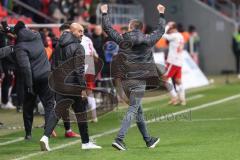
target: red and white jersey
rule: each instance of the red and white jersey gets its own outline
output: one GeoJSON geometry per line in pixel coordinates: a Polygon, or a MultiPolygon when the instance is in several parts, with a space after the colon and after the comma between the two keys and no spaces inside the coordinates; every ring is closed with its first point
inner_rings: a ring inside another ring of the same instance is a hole
{"type": "Polygon", "coordinates": [[[81,44],[84,48],[85,52],[85,55],[92,55],[96,53],[94,52],[96,52],[94,47],[93,44],[92,40],[88,37],[84,35],[82,38],[81,44]]]}
{"type": "Polygon", "coordinates": [[[182,35],[178,32],[174,33],[168,34],[165,33],[163,36],[163,38],[167,39],[169,42],[169,50],[168,54],[167,63],[177,66],[182,67],[183,63],[183,55],[184,43],[184,39],[182,35]]]}
{"type": "Polygon", "coordinates": [[[95,70],[94,59],[93,55],[96,54],[96,51],[93,45],[93,44],[92,40],[88,37],[84,35],[82,38],[81,44],[84,48],[85,52],[85,74],[90,74],[95,75],[95,70]]]}

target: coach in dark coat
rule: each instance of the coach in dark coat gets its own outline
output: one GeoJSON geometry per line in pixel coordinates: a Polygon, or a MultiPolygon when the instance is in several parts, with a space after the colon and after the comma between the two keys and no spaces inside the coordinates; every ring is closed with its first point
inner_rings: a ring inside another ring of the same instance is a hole
{"type": "Polygon", "coordinates": [[[49,79],[49,83],[51,88],[56,94],[56,106],[48,121],[44,134],[40,141],[42,151],[49,151],[50,149],[48,142],[51,134],[59,119],[64,117],[69,116],[69,112],[65,111],[72,107],[75,113],[79,130],[81,136],[82,144],[82,149],[100,149],[101,147],[89,142],[88,126],[87,121],[87,109],[86,107],[87,103],[82,98],[81,92],[85,89],[85,77],[84,79],[85,65],[85,51],[83,47],[80,43],[83,35],[84,30],[82,26],[76,23],[72,23],[70,27],[70,32],[64,32],[61,36],[58,44],[56,47],[56,51],[54,55],[54,69],[49,79]]]}
{"type": "Polygon", "coordinates": [[[38,32],[34,32],[27,28],[23,22],[19,21],[14,27],[14,31],[17,36],[16,46],[14,48],[14,52],[19,72],[24,82],[24,94],[23,114],[25,130],[26,134],[25,138],[30,140],[31,136],[31,132],[33,119],[33,112],[37,97],[38,95],[44,107],[45,111],[45,122],[47,122],[48,117],[54,106],[54,99],[53,94],[49,88],[48,83],[48,78],[50,71],[50,64],[48,60],[46,55],[44,46],[42,42],[40,34],[38,32]]]}

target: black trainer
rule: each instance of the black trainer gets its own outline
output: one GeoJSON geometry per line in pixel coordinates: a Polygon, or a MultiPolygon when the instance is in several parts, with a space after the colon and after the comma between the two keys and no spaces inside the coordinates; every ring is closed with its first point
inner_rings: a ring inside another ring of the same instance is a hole
{"type": "Polygon", "coordinates": [[[27,140],[32,140],[32,136],[30,135],[26,135],[25,138],[25,140],[29,141],[27,140]]]}
{"type": "Polygon", "coordinates": [[[119,139],[115,139],[115,140],[112,144],[112,146],[118,150],[123,151],[127,150],[125,143],[121,140],[119,139]]]}
{"type": "Polygon", "coordinates": [[[160,142],[160,138],[151,137],[150,141],[146,142],[146,144],[148,148],[155,148],[156,145],[160,142]]]}

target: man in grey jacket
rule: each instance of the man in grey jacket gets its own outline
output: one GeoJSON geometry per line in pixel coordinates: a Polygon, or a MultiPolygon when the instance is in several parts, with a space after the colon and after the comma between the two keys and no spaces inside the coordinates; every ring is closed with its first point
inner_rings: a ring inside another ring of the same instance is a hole
{"type": "Polygon", "coordinates": [[[131,125],[131,121],[136,119],[136,124],[142,135],[147,147],[149,148],[153,148],[159,143],[160,139],[158,138],[151,137],[148,132],[144,119],[142,107],[141,102],[144,95],[145,89],[149,79],[155,79],[159,80],[158,73],[153,57],[152,48],[159,39],[161,38],[165,31],[165,21],[164,17],[165,7],[160,4],[157,7],[160,16],[157,28],[149,35],[142,32],[143,27],[143,23],[138,20],[131,20],[129,24],[129,31],[122,35],[121,35],[112,28],[108,14],[108,5],[101,5],[101,10],[103,18],[102,21],[103,28],[110,38],[112,38],[119,46],[119,51],[118,60],[113,60],[112,68],[111,68],[114,78],[119,79],[123,89],[126,95],[129,100],[129,107],[127,112],[122,122],[121,128],[115,140],[112,144],[113,147],[119,150],[126,150],[126,147],[123,141],[127,132],[131,125]]]}

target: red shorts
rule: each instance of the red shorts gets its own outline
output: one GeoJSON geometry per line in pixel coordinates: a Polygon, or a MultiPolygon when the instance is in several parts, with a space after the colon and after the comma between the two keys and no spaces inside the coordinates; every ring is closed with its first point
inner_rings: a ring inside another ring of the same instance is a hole
{"type": "Polygon", "coordinates": [[[176,80],[177,79],[181,79],[182,77],[182,67],[176,66],[171,64],[167,64],[166,68],[167,70],[167,72],[165,74],[166,78],[172,78],[176,80]]]}
{"type": "Polygon", "coordinates": [[[95,81],[95,75],[89,74],[85,74],[85,81],[86,79],[87,88],[92,89],[96,88],[95,81]]]}

